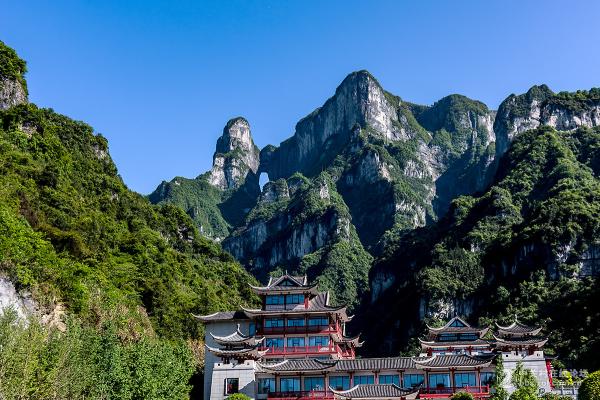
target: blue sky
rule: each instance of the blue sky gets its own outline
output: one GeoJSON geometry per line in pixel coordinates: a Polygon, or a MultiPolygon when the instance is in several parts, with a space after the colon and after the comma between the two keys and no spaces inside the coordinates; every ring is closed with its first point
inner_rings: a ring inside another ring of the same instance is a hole
{"type": "Polygon", "coordinates": [[[30,101],[88,123],[109,139],[111,153],[128,187],[145,194],[151,192],[160,181],[179,176],[193,177],[210,168],[216,140],[228,119],[243,114],[250,122],[257,145],[276,144],[293,134],[295,123],[325,101],[349,72],[360,69],[369,69],[388,91],[414,102],[429,104],[448,94],[459,93],[481,100],[494,109],[509,94],[525,92],[532,84],[547,83],[554,91],[584,89],[600,85],[600,1],[349,1],[146,1],[5,1],[0,9],[0,39],[13,47],[28,61],[30,101]]]}

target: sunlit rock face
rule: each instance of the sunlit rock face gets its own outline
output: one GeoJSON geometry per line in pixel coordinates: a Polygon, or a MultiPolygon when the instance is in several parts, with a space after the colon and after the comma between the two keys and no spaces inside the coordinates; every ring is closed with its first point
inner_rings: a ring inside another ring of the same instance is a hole
{"type": "Polygon", "coordinates": [[[213,165],[208,178],[210,183],[217,188],[224,190],[236,188],[243,184],[249,171],[255,174],[258,172],[260,158],[260,151],[253,141],[251,135],[250,127],[248,121],[243,118],[239,117],[229,121],[225,127],[222,136],[218,139],[215,153],[213,157],[213,165]]]}
{"type": "Polygon", "coordinates": [[[267,158],[265,167],[271,179],[285,178],[296,172],[311,175],[329,162],[352,138],[352,129],[356,124],[363,127],[369,126],[375,134],[390,140],[402,140],[411,136],[412,132],[399,121],[393,98],[387,95],[376,80],[366,71],[358,71],[347,76],[337,89],[335,95],[325,102],[325,104],[298,122],[293,136],[284,142],[277,148],[269,147],[263,157],[267,158]]]}
{"type": "Polygon", "coordinates": [[[26,90],[23,85],[18,81],[13,79],[3,78],[0,75],[0,110],[4,110],[12,107],[17,105],[27,103],[28,99],[26,90]]]}
{"type": "Polygon", "coordinates": [[[500,105],[494,125],[496,137],[496,154],[501,155],[505,153],[515,136],[528,130],[536,128],[542,125],[547,125],[559,130],[571,130],[581,126],[593,127],[600,125],[600,103],[599,96],[586,96],[591,92],[599,89],[593,89],[589,92],[561,93],[555,94],[545,85],[531,87],[524,95],[511,95],[500,105]],[[578,93],[586,94],[578,97],[578,93]]]}

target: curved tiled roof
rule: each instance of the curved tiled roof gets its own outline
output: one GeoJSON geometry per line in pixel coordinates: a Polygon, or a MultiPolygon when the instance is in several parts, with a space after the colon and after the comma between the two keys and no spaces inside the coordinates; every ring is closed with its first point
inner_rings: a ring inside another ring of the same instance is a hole
{"type": "Polygon", "coordinates": [[[526,346],[530,345],[543,346],[547,342],[548,338],[542,337],[532,337],[516,338],[512,338],[508,339],[494,336],[494,338],[498,344],[505,344],[515,346],[526,346]]]}
{"type": "Polygon", "coordinates": [[[525,325],[521,323],[515,318],[514,322],[507,326],[502,326],[496,323],[499,333],[507,334],[528,335],[537,335],[541,331],[541,327],[534,327],[525,325]]]}
{"type": "Polygon", "coordinates": [[[411,399],[417,398],[418,390],[412,389],[403,389],[396,385],[392,384],[360,384],[344,391],[337,391],[331,388],[330,389],[334,394],[336,398],[345,399],[411,399]]]}
{"type": "Polygon", "coordinates": [[[482,332],[483,335],[490,328],[473,327],[461,318],[459,317],[454,317],[449,321],[442,327],[437,328],[431,327],[428,324],[427,327],[431,334],[450,333],[459,333],[478,332],[482,332]],[[450,326],[455,322],[459,321],[463,326],[450,326]]]}
{"type": "Polygon", "coordinates": [[[239,310],[237,311],[232,311],[216,312],[212,314],[206,315],[198,315],[192,314],[195,318],[203,322],[216,321],[239,320],[247,320],[248,318],[246,314],[243,311],[239,310]]]}
{"type": "Polygon", "coordinates": [[[417,357],[388,357],[386,358],[363,358],[338,360],[336,367],[336,371],[347,371],[370,370],[377,370],[390,369],[401,370],[414,368],[415,364],[413,359],[422,359],[417,357]]]}
{"type": "Polygon", "coordinates": [[[419,338],[420,342],[424,348],[431,347],[442,347],[444,348],[458,346],[463,346],[482,347],[489,346],[492,344],[489,340],[479,339],[471,341],[426,341],[419,338]]]}
{"type": "Polygon", "coordinates": [[[316,371],[332,369],[336,364],[337,360],[335,360],[300,359],[287,359],[277,363],[260,363],[259,366],[263,371],[270,372],[301,371],[316,371]]]}
{"type": "Polygon", "coordinates": [[[240,324],[238,324],[236,330],[232,334],[224,336],[219,336],[215,335],[211,332],[208,332],[216,342],[223,345],[227,345],[246,344],[254,345],[262,342],[265,338],[258,339],[254,336],[250,336],[243,334],[240,330],[240,324]]]}
{"type": "Polygon", "coordinates": [[[300,314],[323,312],[338,312],[344,316],[348,320],[352,318],[346,315],[346,306],[329,306],[329,292],[321,292],[310,300],[308,304],[308,308],[305,308],[302,304],[290,309],[280,310],[247,309],[242,307],[242,309],[247,316],[251,318],[252,317],[264,315],[277,315],[300,314]]]}
{"type": "Polygon", "coordinates": [[[495,355],[476,356],[470,355],[460,354],[458,355],[434,355],[423,360],[415,360],[416,367],[420,369],[434,369],[438,368],[445,369],[452,367],[485,367],[490,365],[495,355]]]}
{"type": "Polygon", "coordinates": [[[205,344],[207,350],[216,355],[220,357],[228,357],[235,358],[236,356],[241,357],[247,357],[251,358],[258,359],[266,354],[268,350],[259,351],[257,346],[239,349],[223,349],[215,348],[205,344]]]}

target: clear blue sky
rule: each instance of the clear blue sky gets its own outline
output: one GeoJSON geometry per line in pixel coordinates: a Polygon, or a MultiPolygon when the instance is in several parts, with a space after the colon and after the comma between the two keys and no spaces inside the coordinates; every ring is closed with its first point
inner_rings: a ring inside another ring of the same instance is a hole
{"type": "Polygon", "coordinates": [[[16,49],[28,62],[30,101],[88,123],[109,139],[111,153],[128,187],[145,194],[162,181],[178,176],[194,177],[209,168],[216,140],[228,118],[243,114],[250,122],[257,145],[276,144],[293,134],[295,122],[325,101],[349,72],[364,68],[372,72],[386,89],[410,101],[429,104],[450,93],[459,93],[481,100],[494,109],[510,93],[519,93],[536,83],[547,83],[554,91],[584,89],[600,85],[600,1],[346,1],[129,1],[4,1],[0,7],[0,39],[16,49]]]}

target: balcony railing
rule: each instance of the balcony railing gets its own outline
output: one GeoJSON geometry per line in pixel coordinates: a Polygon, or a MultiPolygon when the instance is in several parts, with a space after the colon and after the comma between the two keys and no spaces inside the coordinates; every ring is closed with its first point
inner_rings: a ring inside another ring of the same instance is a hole
{"type": "Polygon", "coordinates": [[[338,345],[333,343],[326,346],[293,346],[273,347],[269,347],[263,346],[258,349],[262,351],[267,350],[267,355],[290,355],[305,354],[309,355],[314,354],[338,354],[342,357],[350,357],[354,355],[352,350],[348,351],[344,350],[338,345]]]}
{"type": "Polygon", "coordinates": [[[306,325],[304,326],[292,326],[270,327],[264,327],[257,329],[257,333],[265,335],[274,334],[292,334],[315,333],[334,333],[338,331],[338,327],[335,325],[312,325],[306,325]]]}
{"type": "Polygon", "coordinates": [[[300,391],[278,392],[272,392],[268,394],[268,399],[272,400],[279,399],[287,399],[285,400],[294,399],[298,399],[302,400],[307,399],[332,399],[335,397],[331,391],[325,391],[313,390],[311,391],[300,391]]]}
{"type": "Polygon", "coordinates": [[[452,387],[420,388],[420,397],[425,398],[448,397],[455,393],[460,392],[466,392],[474,395],[475,397],[486,396],[490,394],[489,386],[465,386],[461,387],[452,387]]]}

